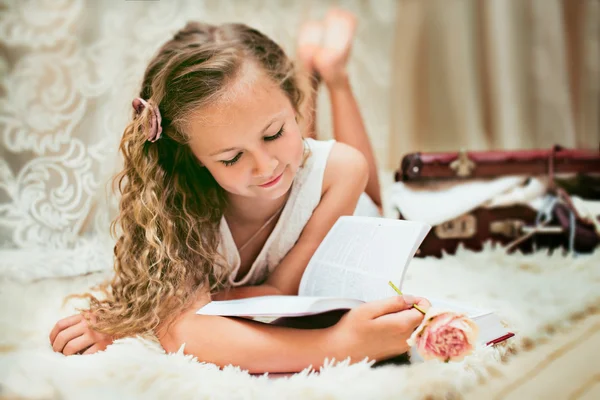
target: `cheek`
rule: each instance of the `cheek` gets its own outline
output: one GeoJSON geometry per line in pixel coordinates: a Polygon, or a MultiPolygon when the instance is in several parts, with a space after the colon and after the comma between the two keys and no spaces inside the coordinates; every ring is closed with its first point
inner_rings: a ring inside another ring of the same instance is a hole
{"type": "Polygon", "coordinates": [[[220,186],[226,190],[234,188],[238,186],[245,181],[244,173],[243,175],[239,168],[235,168],[235,165],[230,167],[209,168],[209,171],[220,186]]]}
{"type": "Polygon", "coordinates": [[[300,166],[303,160],[304,152],[304,142],[299,134],[291,136],[287,140],[282,143],[282,150],[285,155],[285,163],[291,166],[296,169],[300,166]]]}
{"type": "Polygon", "coordinates": [[[305,153],[305,147],[304,140],[300,139],[298,144],[296,145],[294,153],[294,165],[297,169],[301,167],[304,161],[305,153]]]}

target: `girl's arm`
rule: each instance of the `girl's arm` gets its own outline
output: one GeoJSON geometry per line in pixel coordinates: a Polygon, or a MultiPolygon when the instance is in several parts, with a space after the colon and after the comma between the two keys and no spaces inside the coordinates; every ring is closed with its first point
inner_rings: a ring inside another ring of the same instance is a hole
{"type": "Polygon", "coordinates": [[[283,293],[277,288],[271,285],[265,284],[253,286],[242,286],[238,287],[230,288],[226,290],[213,294],[211,300],[217,301],[238,299],[252,297],[275,295],[282,295],[283,293]]]}
{"type": "Polygon", "coordinates": [[[296,295],[303,274],[308,263],[325,236],[340,216],[353,214],[360,196],[364,191],[368,177],[368,165],[363,155],[355,149],[342,143],[335,143],[329,156],[323,180],[322,198],[301,234],[297,242],[280,263],[263,285],[233,288],[225,292],[220,292],[213,296],[213,300],[221,300],[271,295],[296,295]]]}
{"type": "Polygon", "coordinates": [[[423,299],[398,296],[364,304],[347,312],[339,322],[332,326],[314,329],[299,329],[273,325],[237,318],[198,315],[194,313],[211,299],[207,293],[169,325],[163,324],[156,332],[162,346],[168,353],[177,352],[183,345],[183,352],[197,357],[199,361],[212,363],[222,367],[229,365],[237,366],[252,373],[298,372],[310,366],[316,369],[323,365],[326,358],[341,361],[349,357],[352,364],[366,358],[380,360],[407,352],[409,348],[406,341],[423,319],[422,314],[411,307],[415,303],[426,308],[430,305],[423,299]]]}
{"type": "Polygon", "coordinates": [[[203,362],[213,363],[221,367],[232,364],[253,373],[261,373],[298,372],[311,365],[318,370],[326,358],[344,359],[348,355],[339,340],[334,340],[335,329],[331,328],[303,330],[271,325],[241,318],[232,318],[187,314],[170,328],[168,333],[159,338],[161,344],[168,353],[177,352],[182,344],[184,347],[184,353],[193,355],[203,362]]]}
{"type": "Polygon", "coordinates": [[[364,191],[368,178],[368,165],[363,155],[355,149],[342,143],[335,143],[331,151],[327,164],[323,181],[323,188],[321,200],[317,206],[295,245],[283,259],[267,280],[266,285],[276,288],[281,294],[294,295],[298,294],[299,285],[303,274],[310,260],[326,235],[340,216],[353,215],[360,196],[364,191]]]}

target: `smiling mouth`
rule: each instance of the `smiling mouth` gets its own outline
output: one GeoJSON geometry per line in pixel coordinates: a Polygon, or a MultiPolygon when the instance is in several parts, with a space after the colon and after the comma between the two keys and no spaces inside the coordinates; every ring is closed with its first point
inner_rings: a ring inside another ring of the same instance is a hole
{"type": "Polygon", "coordinates": [[[261,184],[257,186],[263,187],[267,187],[271,186],[276,183],[280,180],[283,174],[283,172],[282,172],[274,178],[262,184],[261,184]]]}

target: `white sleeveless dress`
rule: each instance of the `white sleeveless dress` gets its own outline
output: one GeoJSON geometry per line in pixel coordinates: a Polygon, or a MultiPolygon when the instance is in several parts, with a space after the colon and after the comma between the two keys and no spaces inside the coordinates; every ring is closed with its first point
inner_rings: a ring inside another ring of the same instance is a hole
{"type": "MultiPolygon", "coordinates": [[[[229,281],[232,286],[258,285],[264,282],[298,240],[302,231],[320,202],[324,173],[329,155],[335,140],[319,141],[308,138],[306,142],[310,149],[310,154],[303,167],[299,169],[292,185],[291,192],[275,227],[246,275],[239,280],[235,280],[241,264],[240,256],[225,218],[222,217],[220,225],[221,241],[218,251],[224,256],[231,268],[229,281]]],[[[356,210],[362,209],[370,199],[364,193],[356,210]]]]}

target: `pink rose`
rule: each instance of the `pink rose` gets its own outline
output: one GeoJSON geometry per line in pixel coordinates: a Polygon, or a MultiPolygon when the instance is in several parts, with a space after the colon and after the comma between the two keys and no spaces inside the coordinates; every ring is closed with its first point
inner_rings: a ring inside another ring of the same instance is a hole
{"type": "Polygon", "coordinates": [[[430,308],[427,312],[422,323],[413,333],[407,342],[411,346],[416,345],[417,351],[425,360],[432,359],[439,359],[446,362],[451,361],[459,361],[472,352],[478,335],[479,330],[474,321],[464,314],[430,308]]]}

